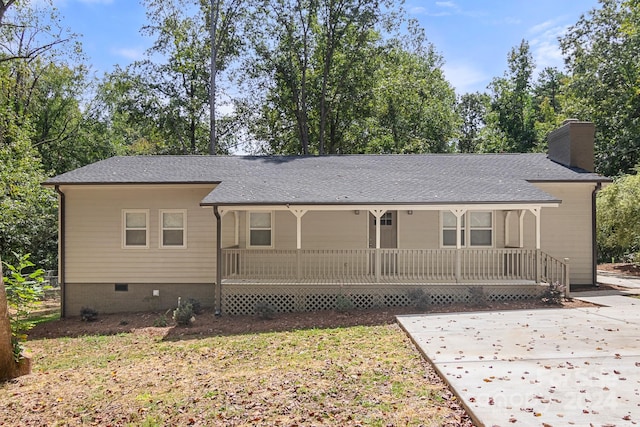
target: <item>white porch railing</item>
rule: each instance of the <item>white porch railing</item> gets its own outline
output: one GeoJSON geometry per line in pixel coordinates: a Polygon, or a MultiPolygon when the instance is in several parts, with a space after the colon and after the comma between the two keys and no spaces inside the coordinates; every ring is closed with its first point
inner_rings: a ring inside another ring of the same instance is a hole
{"type": "Polygon", "coordinates": [[[300,280],[335,280],[375,282],[382,280],[441,282],[543,281],[548,283],[559,282],[565,285],[568,281],[568,263],[553,258],[539,251],[531,249],[349,249],[323,250],[234,249],[222,249],[222,274],[225,279],[281,280],[285,281],[300,280]]]}

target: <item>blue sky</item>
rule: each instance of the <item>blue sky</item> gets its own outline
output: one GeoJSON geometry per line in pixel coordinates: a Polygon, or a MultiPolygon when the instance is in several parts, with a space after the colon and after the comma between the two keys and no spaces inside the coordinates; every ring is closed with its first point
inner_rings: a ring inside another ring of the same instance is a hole
{"type": "MultiPolygon", "coordinates": [[[[459,93],[484,90],[492,78],[503,74],[507,67],[506,58],[510,49],[519,44],[523,38],[529,41],[538,67],[551,66],[563,67],[563,62],[556,39],[584,13],[598,6],[597,0],[460,0],[444,1],[406,0],[405,8],[411,16],[419,20],[426,31],[428,39],[444,57],[445,63],[444,68],[447,78],[459,93]]],[[[145,11],[138,0],[54,0],[54,4],[58,7],[64,24],[80,36],[89,63],[98,76],[104,72],[112,70],[115,63],[124,66],[141,57],[152,41],[141,36],[139,30],[146,21],[145,11]]]]}

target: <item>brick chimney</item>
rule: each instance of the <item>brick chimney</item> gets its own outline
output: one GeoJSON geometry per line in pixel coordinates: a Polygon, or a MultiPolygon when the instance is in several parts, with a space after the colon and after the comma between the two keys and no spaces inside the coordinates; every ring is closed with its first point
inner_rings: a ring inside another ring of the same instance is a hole
{"type": "Polygon", "coordinates": [[[556,162],[571,168],[579,168],[590,172],[594,172],[594,141],[595,127],[593,123],[580,121],[576,119],[568,119],[563,122],[562,126],[547,135],[548,145],[548,158],[556,162]]]}

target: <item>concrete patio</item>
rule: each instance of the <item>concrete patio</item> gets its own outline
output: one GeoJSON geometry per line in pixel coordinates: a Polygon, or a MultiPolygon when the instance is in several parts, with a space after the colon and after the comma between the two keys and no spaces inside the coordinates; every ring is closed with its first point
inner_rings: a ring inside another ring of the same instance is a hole
{"type": "Polygon", "coordinates": [[[578,426],[633,425],[640,422],[640,300],[618,295],[595,295],[584,296],[606,307],[418,315],[399,316],[398,321],[423,353],[459,397],[478,426],[559,426],[574,425],[578,426]]]}

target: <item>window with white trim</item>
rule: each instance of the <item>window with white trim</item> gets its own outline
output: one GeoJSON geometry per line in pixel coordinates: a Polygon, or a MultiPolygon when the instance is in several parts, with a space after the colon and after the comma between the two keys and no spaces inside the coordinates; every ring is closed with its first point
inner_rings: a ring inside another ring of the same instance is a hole
{"type": "Polygon", "coordinates": [[[493,244],[493,213],[489,211],[485,211],[481,212],[469,212],[469,242],[471,247],[491,247],[493,244]]]}
{"type": "MultiPolygon", "coordinates": [[[[489,211],[469,211],[462,215],[461,220],[460,238],[462,247],[493,247],[493,212],[489,211]]],[[[442,227],[442,247],[456,247],[456,217],[451,211],[442,211],[441,221],[442,227]]]]}
{"type": "Polygon", "coordinates": [[[271,212],[249,212],[248,227],[249,227],[248,236],[248,247],[272,247],[273,216],[271,212]]]}
{"type": "Polygon", "coordinates": [[[186,210],[160,210],[160,248],[185,248],[186,246],[187,215],[186,210]]]}
{"type": "Polygon", "coordinates": [[[149,238],[148,234],[149,228],[149,210],[123,210],[123,237],[123,247],[128,248],[149,248],[149,238]]]}
{"type": "MultiPolygon", "coordinates": [[[[456,240],[457,218],[452,212],[448,211],[442,211],[442,246],[447,247],[456,247],[456,240]]],[[[461,218],[461,230],[460,232],[461,244],[464,248],[465,244],[465,218],[464,214],[461,218]]]]}

